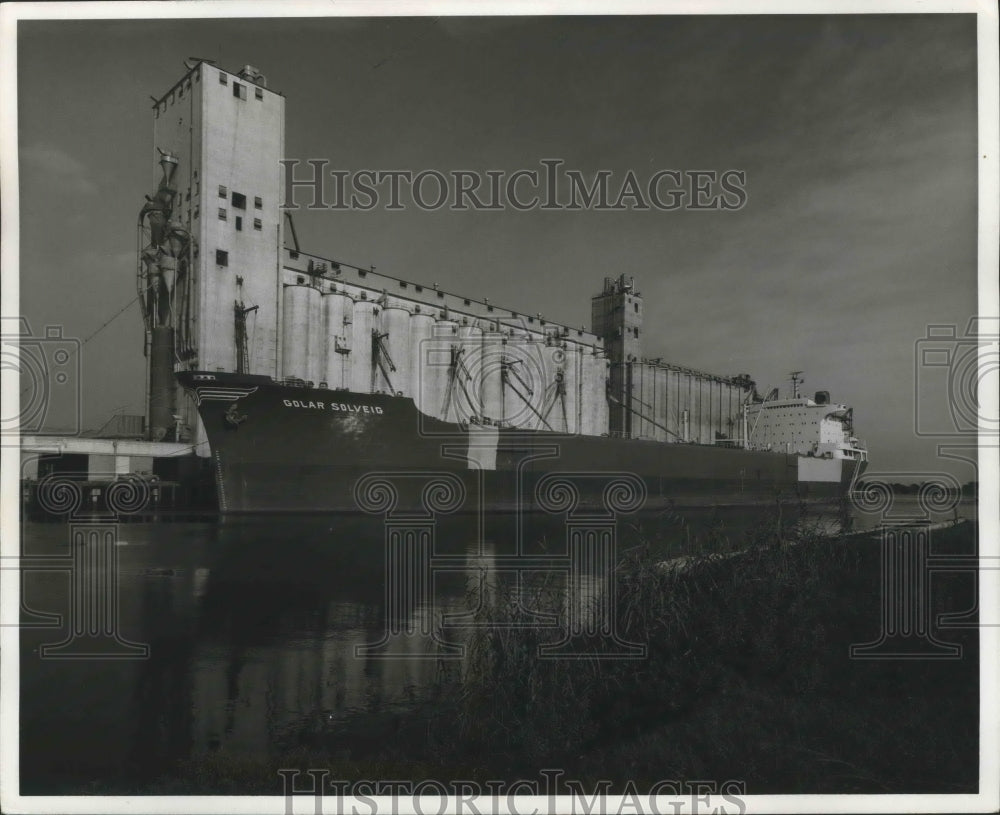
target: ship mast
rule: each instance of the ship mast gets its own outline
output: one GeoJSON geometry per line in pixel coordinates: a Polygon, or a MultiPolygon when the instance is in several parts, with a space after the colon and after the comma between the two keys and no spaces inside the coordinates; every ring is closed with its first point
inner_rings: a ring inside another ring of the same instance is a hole
{"type": "Polygon", "coordinates": [[[792,386],[792,398],[796,399],[800,398],[799,389],[799,385],[804,383],[804,378],[800,375],[804,372],[800,370],[791,372],[789,375],[792,386]]]}

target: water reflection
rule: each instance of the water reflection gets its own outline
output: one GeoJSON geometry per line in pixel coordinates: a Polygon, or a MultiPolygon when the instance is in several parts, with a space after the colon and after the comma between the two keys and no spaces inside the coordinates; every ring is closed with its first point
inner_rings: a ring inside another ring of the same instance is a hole
{"type": "MultiPolygon", "coordinates": [[[[677,526],[664,514],[619,521],[611,557],[591,540],[578,543],[590,553],[572,561],[573,545],[561,518],[541,516],[525,521],[525,550],[519,552],[515,517],[441,519],[427,550],[436,562],[426,588],[388,604],[386,531],[382,519],[369,517],[260,518],[200,524],[128,525],[119,531],[121,633],[129,640],[150,645],[148,660],[52,660],[39,658],[39,646],[65,638],[63,630],[26,628],[22,632],[22,788],[26,794],[69,792],[159,777],[174,761],[220,753],[262,760],[293,748],[344,749],[359,758],[393,736],[414,712],[449,703],[462,666],[453,659],[487,609],[519,607],[522,620],[543,626],[568,623],[584,634],[615,628],[609,614],[608,577],[617,558],[641,541],[651,542],[663,558],[680,555],[711,532],[713,545],[737,544],[759,521],[744,512],[708,511],[677,526]],[[560,602],[539,603],[540,583],[560,602]],[[523,556],[535,558],[532,569],[523,569],[523,556]]],[[[65,573],[25,574],[25,601],[34,610],[69,614],[69,581],[65,573]]],[[[45,523],[26,530],[32,552],[66,555],[68,527],[45,523]]]]}
{"type": "MultiPolygon", "coordinates": [[[[385,713],[412,703],[415,690],[432,684],[436,674],[434,662],[402,658],[416,638],[395,638],[397,660],[358,656],[355,650],[381,641],[388,627],[384,600],[385,572],[381,525],[362,518],[333,525],[325,518],[295,520],[271,519],[221,524],[217,530],[218,552],[206,582],[193,659],[193,706],[197,720],[193,753],[218,750],[251,755],[265,755],[276,746],[304,743],[347,717],[367,712],[385,713]]],[[[431,610],[425,603],[411,610],[422,619],[405,621],[416,630],[432,630],[431,610]]]]}

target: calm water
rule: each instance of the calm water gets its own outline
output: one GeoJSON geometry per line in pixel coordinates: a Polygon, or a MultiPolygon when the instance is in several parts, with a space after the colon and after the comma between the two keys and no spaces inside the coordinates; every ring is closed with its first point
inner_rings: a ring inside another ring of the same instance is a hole
{"type": "MultiPolygon", "coordinates": [[[[24,576],[25,622],[21,658],[21,766],[23,794],[101,790],[123,779],[138,781],[160,777],[174,761],[218,754],[260,760],[344,736],[345,754],[359,759],[405,717],[440,700],[442,672],[451,668],[436,658],[414,658],[434,651],[429,636],[398,639],[359,655],[356,650],[384,640],[393,614],[387,614],[385,528],[380,518],[341,517],[296,519],[268,517],[235,521],[120,525],[113,532],[118,564],[118,631],[124,640],[149,646],[147,659],[43,658],[41,649],[65,639],[74,621],[94,621],[101,612],[92,608],[71,613],[71,527],[59,524],[32,524],[25,528],[24,551],[31,564],[62,565],[62,570],[29,569],[24,576]],[[62,626],[46,627],[44,614],[65,614],[62,626]]],[[[481,571],[502,565],[503,557],[517,554],[518,521],[511,515],[483,519],[448,517],[435,530],[433,584],[403,605],[416,631],[441,629],[442,615],[451,615],[440,636],[451,645],[460,644],[469,629],[460,623],[479,600],[481,571]]],[[[741,533],[760,521],[742,511],[719,514],[708,511],[684,528],[668,517],[644,516],[618,522],[615,558],[646,539],[663,558],[687,552],[710,527],[717,541],[739,542],[741,533]]],[[[566,556],[566,530],[560,518],[534,518],[521,529],[524,552],[558,558],[566,556]]],[[[975,514],[974,503],[960,507],[961,518],[975,514]]],[[[860,517],[858,526],[873,526],[876,519],[860,517]]],[[[823,522],[833,526],[836,513],[828,512],[823,522]]]]}

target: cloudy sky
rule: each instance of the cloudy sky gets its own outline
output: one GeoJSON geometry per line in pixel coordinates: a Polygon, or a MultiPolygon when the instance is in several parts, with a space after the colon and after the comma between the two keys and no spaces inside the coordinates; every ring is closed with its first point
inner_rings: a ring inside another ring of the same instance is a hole
{"type": "MultiPolygon", "coordinates": [[[[856,16],[413,19],[339,19],[21,22],[18,32],[21,309],[35,328],[61,324],[68,336],[87,338],[135,296],[135,221],[145,193],[151,192],[152,121],[149,96],[163,94],[182,73],[187,56],[210,58],[232,71],[252,62],[286,98],[286,156],[325,159],[338,169],[537,170],[541,159],[558,158],[588,176],[600,170],[647,179],[658,170],[745,170],[747,203],[740,211],[517,212],[301,211],[295,217],[302,249],[521,310],[589,328],[591,298],[606,275],[632,274],[645,301],[645,354],[723,374],[749,372],[762,387],[786,384],[788,371],[805,370],[806,390],[824,389],[855,407],[857,429],[879,470],[952,469],[935,460],[933,440],[915,438],[912,420],[917,399],[944,422],[946,397],[939,384],[919,392],[913,353],[928,324],[964,324],[977,311],[976,19],[971,15],[868,15],[856,16]]],[[[142,413],[144,368],[140,314],[133,304],[83,350],[84,427],[98,427],[114,410],[142,413]]]]}

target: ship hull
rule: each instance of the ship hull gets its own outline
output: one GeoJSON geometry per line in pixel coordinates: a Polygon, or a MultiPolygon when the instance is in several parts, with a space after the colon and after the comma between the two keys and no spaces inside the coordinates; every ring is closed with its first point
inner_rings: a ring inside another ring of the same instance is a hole
{"type": "Polygon", "coordinates": [[[625,478],[646,509],[708,506],[773,505],[777,502],[828,502],[842,498],[864,465],[847,460],[803,462],[801,456],[712,445],[678,444],[440,422],[419,412],[410,398],[288,386],[260,377],[220,373],[183,372],[177,377],[195,398],[208,438],[215,471],[220,510],[224,513],[291,512],[425,511],[441,504],[440,488],[448,492],[447,511],[531,511],[551,508],[562,500],[552,479],[569,481],[575,509],[607,509],[609,483],[625,478]]]}

